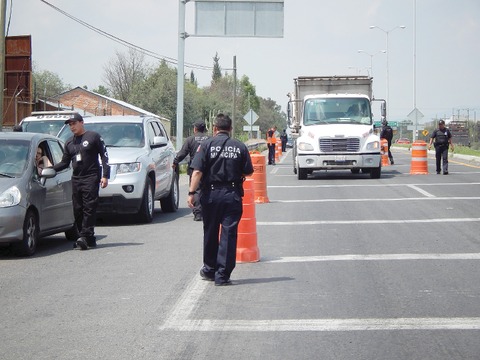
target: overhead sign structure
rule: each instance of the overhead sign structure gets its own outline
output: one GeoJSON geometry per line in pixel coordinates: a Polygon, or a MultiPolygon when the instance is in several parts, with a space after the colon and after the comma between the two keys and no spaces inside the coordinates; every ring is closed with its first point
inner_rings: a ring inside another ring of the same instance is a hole
{"type": "Polygon", "coordinates": [[[196,5],[195,18],[195,36],[238,37],[283,37],[284,11],[284,0],[231,0],[227,1],[223,0],[195,0],[196,5]]]}

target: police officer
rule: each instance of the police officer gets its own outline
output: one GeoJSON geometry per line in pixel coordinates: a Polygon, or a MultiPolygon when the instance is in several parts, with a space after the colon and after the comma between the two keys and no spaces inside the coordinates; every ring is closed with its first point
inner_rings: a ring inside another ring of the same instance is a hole
{"type": "Polygon", "coordinates": [[[80,114],[75,113],[64,123],[69,125],[73,136],[65,143],[62,161],[52,167],[57,171],[63,170],[68,167],[72,162],[73,168],[72,182],[73,204],[75,221],[80,235],[76,242],[76,246],[85,251],[88,247],[96,247],[96,240],[94,234],[99,187],[105,188],[108,184],[108,180],[110,173],[107,150],[102,138],[98,133],[85,130],[83,118],[80,114]],[[102,161],[102,169],[100,168],[99,159],[99,155],[102,161]],[[103,175],[100,173],[103,169],[103,175]]]}
{"type": "Polygon", "coordinates": [[[435,146],[436,168],[436,173],[439,174],[441,173],[441,164],[443,161],[443,174],[448,176],[448,154],[449,146],[451,146],[453,152],[454,147],[452,141],[452,137],[451,133],[445,126],[445,120],[440,120],[437,128],[432,134],[429,143],[429,151],[433,142],[435,139],[434,148],[435,146]]]}
{"type": "Polygon", "coordinates": [[[253,168],[249,152],[245,144],[229,136],[232,125],[231,118],[220,113],[216,118],[214,124],[214,136],[206,140],[200,145],[191,165],[193,171],[189,191],[187,203],[189,207],[193,208],[193,196],[201,180],[202,188],[201,202],[203,213],[204,241],[203,260],[204,265],[200,271],[201,278],[214,281],[216,286],[231,285],[230,276],[236,264],[237,232],[243,209],[242,202],[244,177],[253,173],[253,168]],[[219,236],[220,224],[221,228],[220,241],[219,236]]]}
{"type": "Polygon", "coordinates": [[[393,156],[391,152],[391,147],[393,136],[393,130],[388,124],[387,120],[383,118],[382,123],[382,129],[379,137],[387,140],[388,148],[388,156],[390,160],[391,165],[395,164],[394,163],[393,156]]]}
{"type": "Polygon", "coordinates": [[[267,137],[268,157],[268,164],[271,165],[275,165],[275,152],[276,144],[277,128],[278,127],[274,126],[268,130],[267,133],[267,137]]]}
{"type": "MultiPolygon", "coordinates": [[[[206,129],[205,122],[204,124],[203,120],[199,120],[194,123],[194,135],[187,138],[181,149],[177,154],[174,160],[173,165],[174,170],[182,160],[189,154],[189,159],[187,171],[191,183],[191,175],[192,171],[190,165],[197,150],[200,143],[209,138],[209,136],[205,133],[206,129]]],[[[202,210],[200,202],[201,190],[200,186],[195,193],[193,202],[194,206],[192,210],[194,217],[194,221],[202,221],[202,210]]]]}

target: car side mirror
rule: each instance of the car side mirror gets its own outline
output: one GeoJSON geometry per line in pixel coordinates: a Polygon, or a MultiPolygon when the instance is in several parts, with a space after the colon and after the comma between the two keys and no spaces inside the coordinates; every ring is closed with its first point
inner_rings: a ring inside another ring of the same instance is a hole
{"type": "Polygon", "coordinates": [[[168,141],[166,137],[160,136],[155,136],[153,140],[153,144],[151,144],[152,149],[153,148],[158,147],[163,147],[167,145],[168,143],[168,141]]]}

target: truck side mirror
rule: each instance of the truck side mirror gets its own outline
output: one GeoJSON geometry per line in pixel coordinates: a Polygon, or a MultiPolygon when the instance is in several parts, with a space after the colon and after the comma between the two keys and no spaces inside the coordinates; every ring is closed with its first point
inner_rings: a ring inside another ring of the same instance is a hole
{"type": "Polygon", "coordinates": [[[386,102],[384,101],[382,101],[381,106],[381,114],[382,118],[386,118],[386,114],[387,116],[386,111],[387,113],[386,108],[386,102]]]}

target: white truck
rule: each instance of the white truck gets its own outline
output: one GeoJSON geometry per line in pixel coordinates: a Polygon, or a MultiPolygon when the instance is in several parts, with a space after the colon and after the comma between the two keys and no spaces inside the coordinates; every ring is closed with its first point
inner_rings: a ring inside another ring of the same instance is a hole
{"type": "Polygon", "coordinates": [[[297,175],[299,180],[307,179],[308,175],[317,170],[349,169],[353,173],[369,173],[371,178],[381,178],[381,149],[379,136],[375,134],[372,113],[371,101],[381,101],[381,117],[386,118],[386,101],[381,99],[373,99],[372,78],[368,76],[311,76],[294,78],[295,90],[287,95],[291,98],[288,103],[288,122],[295,140],[293,149],[294,171],[297,175]]]}

